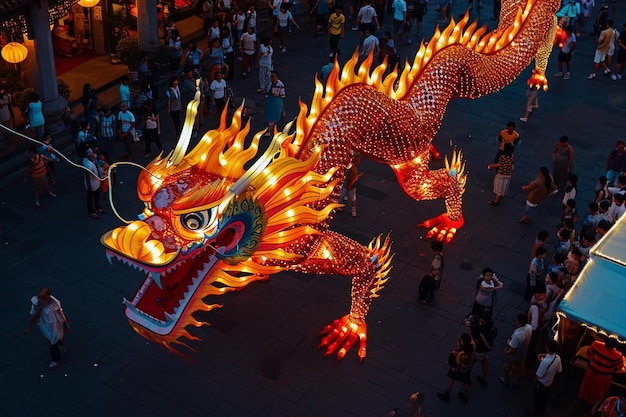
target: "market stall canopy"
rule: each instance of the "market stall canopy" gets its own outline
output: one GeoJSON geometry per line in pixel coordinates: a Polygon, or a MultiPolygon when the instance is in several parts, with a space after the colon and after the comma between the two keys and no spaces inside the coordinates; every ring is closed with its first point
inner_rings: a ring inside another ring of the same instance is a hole
{"type": "Polygon", "coordinates": [[[569,319],[591,328],[600,333],[617,337],[626,344],[626,216],[622,216],[618,221],[591,251],[590,259],[578,278],[576,282],[560,304],[558,310],[569,319]]]}

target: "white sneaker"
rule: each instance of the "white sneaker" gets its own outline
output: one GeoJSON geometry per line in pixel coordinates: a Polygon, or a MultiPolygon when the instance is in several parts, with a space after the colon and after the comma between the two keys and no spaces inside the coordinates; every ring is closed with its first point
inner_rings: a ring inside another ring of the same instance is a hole
{"type": "Polygon", "coordinates": [[[528,120],[526,117],[522,117],[521,116],[520,121],[525,122],[529,121],[528,120]]]}
{"type": "Polygon", "coordinates": [[[617,80],[617,78],[616,74],[611,74],[610,78],[615,81],[617,80]]]}
{"type": "Polygon", "coordinates": [[[603,74],[605,75],[609,75],[607,74],[611,73],[611,70],[607,68],[605,70],[604,68],[603,74]]]}
{"type": "Polygon", "coordinates": [[[566,79],[564,80],[570,79],[570,72],[566,72],[563,78],[566,79]]]}
{"type": "Polygon", "coordinates": [[[596,74],[594,73],[590,73],[592,74],[589,74],[587,78],[590,80],[594,79],[596,78],[596,74]]]}
{"type": "Polygon", "coordinates": [[[562,72],[558,72],[553,75],[556,77],[562,77],[563,75],[563,73],[562,72]]]}
{"type": "Polygon", "coordinates": [[[622,79],[622,75],[621,74],[617,74],[617,79],[620,80],[622,79]]]}
{"type": "Polygon", "coordinates": [[[54,369],[58,367],[59,363],[55,361],[52,361],[49,365],[48,369],[54,369]]]}

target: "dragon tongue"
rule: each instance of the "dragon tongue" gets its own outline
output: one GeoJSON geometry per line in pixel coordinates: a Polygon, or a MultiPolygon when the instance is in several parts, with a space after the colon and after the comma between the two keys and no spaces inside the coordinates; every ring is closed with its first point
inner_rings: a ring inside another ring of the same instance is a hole
{"type": "Polygon", "coordinates": [[[160,278],[160,274],[157,272],[150,272],[150,276],[155,284],[161,289],[163,289],[163,287],[160,278]]]}

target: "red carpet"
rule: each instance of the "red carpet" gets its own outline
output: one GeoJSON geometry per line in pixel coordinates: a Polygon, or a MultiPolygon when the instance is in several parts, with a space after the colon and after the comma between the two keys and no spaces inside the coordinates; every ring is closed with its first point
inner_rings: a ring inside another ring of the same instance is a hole
{"type": "Polygon", "coordinates": [[[66,72],[74,68],[79,65],[84,63],[98,56],[100,56],[94,52],[85,52],[85,53],[71,57],[59,56],[55,55],[54,59],[57,75],[61,75],[66,72]]]}

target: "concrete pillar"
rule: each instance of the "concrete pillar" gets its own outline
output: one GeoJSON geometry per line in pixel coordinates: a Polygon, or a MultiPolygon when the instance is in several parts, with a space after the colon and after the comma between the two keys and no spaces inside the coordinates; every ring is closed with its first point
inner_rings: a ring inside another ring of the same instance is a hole
{"type": "Polygon", "coordinates": [[[138,25],[139,47],[141,51],[147,51],[155,49],[159,47],[158,26],[156,4],[156,0],[137,0],[136,4],[138,15],[138,25]]]}
{"type": "Polygon", "coordinates": [[[62,131],[64,127],[62,116],[68,104],[66,100],[58,94],[58,89],[49,21],[48,4],[48,0],[42,0],[39,2],[31,2],[28,7],[34,40],[34,50],[36,58],[36,64],[32,68],[31,77],[35,90],[38,94],[43,106],[43,112],[46,122],[46,129],[50,130],[53,134],[62,131]]]}

